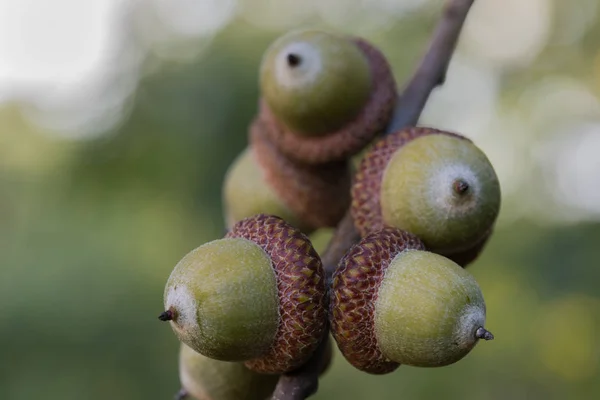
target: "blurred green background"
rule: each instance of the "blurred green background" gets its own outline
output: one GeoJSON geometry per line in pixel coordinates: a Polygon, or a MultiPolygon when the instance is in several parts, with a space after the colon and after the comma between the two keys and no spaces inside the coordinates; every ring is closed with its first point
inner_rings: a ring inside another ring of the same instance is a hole
{"type": "MultiPolygon", "coordinates": [[[[441,9],[441,0],[336,0],[326,1],[212,0],[108,0],[86,1],[0,0],[0,305],[0,399],[17,400],[48,399],[170,399],[177,390],[177,342],[169,327],[158,322],[164,284],[175,263],[192,248],[223,235],[220,186],[227,166],[246,145],[246,129],[257,108],[257,74],[262,52],[275,37],[291,28],[318,26],[367,38],[386,52],[401,87],[421,57],[441,9]]],[[[354,370],[338,355],[314,399],[600,399],[600,6],[597,0],[476,0],[444,87],[433,94],[420,123],[460,132],[472,138],[490,157],[502,182],[503,205],[498,228],[483,256],[469,268],[481,285],[488,307],[488,325],[497,340],[479,345],[467,358],[452,366],[436,369],[402,367],[387,376],[371,376],[354,370]]]]}

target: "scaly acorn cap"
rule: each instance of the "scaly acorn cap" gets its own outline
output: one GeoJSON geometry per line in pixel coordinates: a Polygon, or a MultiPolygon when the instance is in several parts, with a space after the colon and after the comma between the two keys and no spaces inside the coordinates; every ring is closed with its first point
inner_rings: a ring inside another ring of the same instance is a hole
{"type": "Polygon", "coordinates": [[[476,242],[469,248],[452,253],[445,254],[444,256],[448,258],[463,267],[467,266],[476,260],[482,252],[486,245],[493,232],[493,226],[481,239],[476,242]]]}
{"type": "MultiPolygon", "coordinates": [[[[371,83],[369,95],[363,106],[349,119],[341,126],[326,132],[322,132],[317,136],[310,136],[297,132],[278,118],[263,97],[260,102],[260,117],[272,127],[268,131],[270,138],[279,150],[287,157],[298,162],[308,164],[319,164],[346,159],[357,153],[371,142],[377,134],[383,131],[392,117],[397,97],[396,83],[390,67],[384,55],[376,48],[362,39],[358,38],[347,38],[356,45],[365,56],[368,62],[371,78],[371,83]]],[[[344,93],[339,93],[339,101],[344,101],[344,93]]],[[[346,85],[353,85],[353,81],[348,81],[346,85]]]]}
{"type": "Polygon", "coordinates": [[[243,219],[259,214],[268,214],[280,217],[306,234],[310,233],[315,229],[306,225],[284,202],[267,180],[267,174],[263,167],[259,165],[256,154],[251,148],[247,146],[230,166],[226,173],[223,185],[222,195],[227,229],[231,229],[234,224],[243,219]]]}
{"type": "Polygon", "coordinates": [[[306,165],[291,160],[280,152],[271,141],[269,133],[273,125],[257,117],[251,125],[249,134],[251,146],[258,164],[262,167],[266,181],[285,205],[292,211],[307,229],[316,229],[324,227],[335,227],[343,217],[350,204],[350,191],[352,175],[352,167],[349,160],[345,160],[317,165],[306,165]]]}
{"type": "Polygon", "coordinates": [[[341,260],[333,278],[330,294],[330,318],[331,332],[345,358],[358,369],[375,374],[382,374],[393,372],[400,364],[386,358],[380,350],[375,330],[375,309],[379,286],[390,262],[396,255],[407,249],[424,250],[424,245],[416,236],[393,228],[386,228],[368,236],[352,247],[341,260]]]}
{"type": "Polygon", "coordinates": [[[203,356],[184,344],[181,344],[179,358],[179,376],[183,391],[188,396],[192,396],[198,400],[265,400],[272,394],[279,379],[279,375],[263,374],[252,371],[246,367],[243,363],[222,361],[216,360],[203,356]]]}
{"type": "Polygon", "coordinates": [[[318,346],[324,335],[327,322],[327,303],[325,273],[320,259],[307,236],[278,217],[265,215],[259,215],[241,221],[227,234],[227,238],[244,238],[257,244],[270,256],[277,281],[279,321],[275,338],[266,354],[256,359],[246,362],[247,366],[256,371],[266,373],[283,373],[294,369],[306,362],[318,346]]]}
{"type": "Polygon", "coordinates": [[[429,128],[411,127],[387,136],[377,143],[362,161],[352,188],[352,205],[351,210],[357,230],[364,236],[385,226],[391,226],[406,230],[419,236],[430,250],[460,260],[470,260],[483,248],[497,217],[500,206],[500,190],[497,177],[485,154],[468,139],[453,133],[429,128]]]}
{"type": "Polygon", "coordinates": [[[494,336],[484,328],[486,310],[482,294],[476,281],[467,271],[445,257],[425,251],[423,245],[416,236],[393,228],[386,228],[367,236],[354,246],[341,261],[338,269],[334,274],[331,292],[331,330],[343,355],[353,366],[368,373],[381,374],[392,372],[401,364],[424,367],[439,367],[457,362],[470,352],[479,339],[491,340],[494,336]]]}
{"type": "Polygon", "coordinates": [[[194,350],[208,357],[225,361],[245,361],[247,367],[257,372],[278,374],[290,371],[302,365],[313,353],[323,337],[327,319],[327,300],[323,266],[309,239],[301,232],[278,217],[261,214],[238,222],[225,237],[201,246],[184,257],[173,270],[165,289],[165,312],[158,317],[162,320],[169,321],[177,337],[194,350]]]}

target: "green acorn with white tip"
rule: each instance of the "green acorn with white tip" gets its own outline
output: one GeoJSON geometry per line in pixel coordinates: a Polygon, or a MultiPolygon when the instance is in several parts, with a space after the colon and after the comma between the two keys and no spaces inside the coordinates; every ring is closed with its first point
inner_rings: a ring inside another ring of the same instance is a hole
{"type": "Polygon", "coordinates": [[[479,285],[468,272],[452,261],[442,256],[426,251],[422,242],[414,235],[392,228],[384,228],[365,237],[346,254],[334,275],[331,291],[331,331],[342,353],[350,363],[360,370],[375,374],[384,374],[393,371],[401,364],[423,367],[438,367],[455,363],[467,355],[475,346],[480,339],[489,340],[494,336],[485,329],[486,307],[479,285]]]}
{"type": "Polygon", "coordinates": [[[260,118],[268,124],[270,139],[285,156],[292,160],[307,164],[320,164],[344,160],[359,152],[379,133],[386,127],[392,116],[397,97],[395,81],[390,67],[383,53],[363,39],[345,36],[319,30],[310,29],[290,32],[275,40],[263,55],[260,71],[261,107],[260,118]]]}
{"type": "Polygon", "coordinates": [[[461,262],[462,266],[473,260],[482,249],[490,235],[500,210],[501,196],[499,181],[493,167],[484,153],[468,139],[453,133],[427,128],[408,128],[386,137],[376,144],[361,162],[352,190],[352,213],[356,227],[363,236],[387,226],[405,230],[418,236],[430,250],[461,262]]]}
{"type": "Polygon", "coordinates": [[[371,88],[371,79],[368,60],[358,47],[347,38],[319,30],[292,31],[276,40],[265,53],[260,70],[260,87],[265,100],[276,117],[287,126],[300,134],[308,136],[318,136],[340,127],[361,109],[368,100],[371,88]]]}
{"type": "Polygon", "coordinates": [[[169,322],[178,339],[202,355],[222,361],[243,361],[248,368],[261,373],[281,374],[297,368],[309,359],[323,338],[327,320],[325,278],[320,258],[305,235],[278,217],[261,214],[237,222],[225,237],[202,245],[188,254],[176,265],[167,282],[164,293],[165,310],[158,318],[169,322]]]}

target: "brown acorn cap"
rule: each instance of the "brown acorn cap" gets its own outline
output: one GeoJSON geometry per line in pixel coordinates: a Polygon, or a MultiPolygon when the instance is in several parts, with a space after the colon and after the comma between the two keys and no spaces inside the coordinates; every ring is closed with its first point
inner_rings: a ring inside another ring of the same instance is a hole
{"type": "Polygon", "coordinates": [[[319,376],[322,376],[330,370],[333,359],[333,348],[332,341],[329,337],[329,336],[325,339],[326,341],[325,348],[323,357],[319,370],[319,376]]]}
{"type": "Polygon", "coordinates": [[[396,83],[389,64],[382,52],[362,39],[357,38],[352,39],[368,59],[372,77],[372,86],[371,93],[367,102],[355,118],[337,130],[320,136],[304,136],[296,133],[282,124],[274,115],[264,100],[260,100],[260,112],[261,118],[268,122],[272,127],[268,132],[270,139],[285,156],[296,161],[307,164],[319,164],[343,160],[357,153],[363,148],[379,133],[384,130],[392,116],[397,96],[396,83]]]}
{"type": "Polygon", "coordinates": [[[266,180],[272,187],[279,197],[307,228],[335,227],[343,217],[350,204],[351,168],[350,162],[346,160],[318,165],[307,165],[294,162],[278,151],[270,139],[271,124],[258,118],[253,121],[250,130],[250,142],[258,163],[264,170],[266,180]]]}
{"type": "Polygon", "coordinates": [[[386,358],[380,350],[375,332],[375,306],[380,284],[390,263],[398,253],[408,249],[425,250],[423,243],[415,235],[393,228],[385,228],[367,236],[353,246],[340,262],[339,266],[333,277],[330,302],[330,316],[331,332],[345,358],[356,368],[374,374],[384,374],[394,371],[400,364],[386,358]]]}
{"type": "Polygon", "coordinates": [[[244,238],[257,244],[269,255],[276,277],[279,302],[279,324],[273,343],[265,355],[245,363],[249,369],[263,373],[281,373],[290,371],[302,365],[314,352],[323,338],[327,321],[327,301],[324,269],[320,259],[307,236],[278,217],[260,214],[238,222],[225,237],[232,238],[244,238]]]}
{"type": "Polygon", "coordinates": [[[362,159],[351,190],[352,201],[351,210],[355,226],[362,237],[383,228],[384,224],[380,202],[381,187],[383,176],[387,165],[397,150],[415,138],[433,134],[443,134],[470,140],[462,136],[452,133],[431,128],[417,127],[410,127],[388,135],[377,142],[369,153],[362,159]]]}
{"type": "Polygon", "coordinates": [[[462,267],[466,267],[467,266],[477,259],[487,244],[489,239],[492,235],[493,229],[490,229],[480,240],[473,244],[470,248],[454,253],[446,254],[445,256],[456,263],[462,267]]]}

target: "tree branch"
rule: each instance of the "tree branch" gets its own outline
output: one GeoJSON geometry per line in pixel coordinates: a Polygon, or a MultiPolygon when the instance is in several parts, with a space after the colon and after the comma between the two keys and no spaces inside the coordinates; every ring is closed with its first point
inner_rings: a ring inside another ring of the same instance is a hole
{"type": "MultiPolygon", "coordinates": [[[[438,86],[444,83],[447,70],[461,31],[469,10],[475,0],[448,0],[427,51],[416,71],[404,89],[399,97],[394,116],[387,130],[387,134],[394,132],[408,126],[416,125],[426,103],[432,91],[438,86]]],[[[303,400],[315,393],[318,387],[318,378],[320,367],[323,362],[326,339],[309,361],[302,367],[291,373],[281,376],[271,400],[303,400]]],[[[330,281],[339,261],[360,238],[355,228],[349,210],[338,226],[322,258],[328,281],[330,281]]]]}
{"type": "Polygon", "coordinates": [[[445,7],[442,17],[435,30],[427,52],[423,58],[415,73],[406,86],[399,97],[394,115],[388,129],[389,132],[394,132],[408,126],[416,124],[432,91],[444,83],[447,70],[465,20],[469,10],[475,0],[450,0],[445,7]]]}

